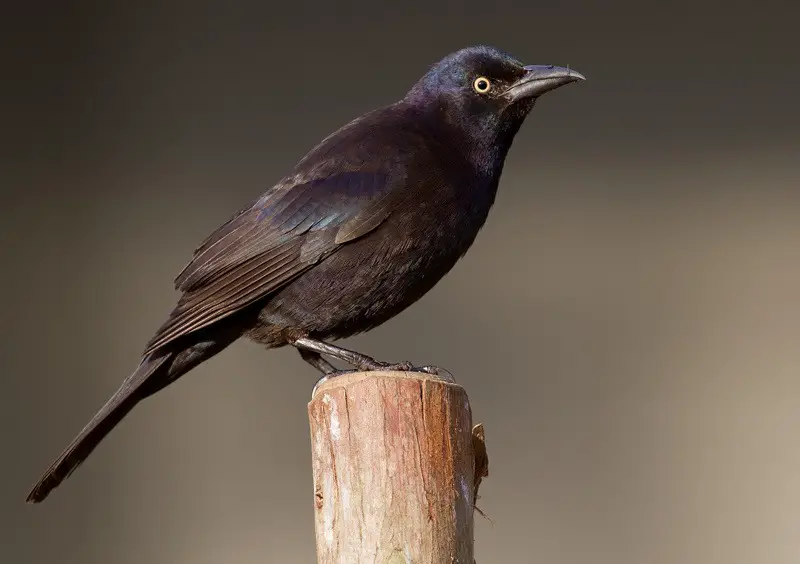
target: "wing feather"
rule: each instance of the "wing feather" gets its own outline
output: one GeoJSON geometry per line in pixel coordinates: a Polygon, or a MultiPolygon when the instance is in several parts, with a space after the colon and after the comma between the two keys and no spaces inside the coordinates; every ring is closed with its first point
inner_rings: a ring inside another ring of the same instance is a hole
{"type": "Polygon", "coordinates": [[[390,215],[392,186],[387,174],[368,172],[350,172],[290,185],[277,185],[248,209],[242,210],[210,236],[196,249],[192,260],[176,278],[176,288],[184,293],[170,316],[147,345],[145,354],[149,354],[186,334],[199,330],[224,318],[273,293],[346,243],[371,232],[390,215]]]}
{"type": "Polygon", "coordinates": [[[255,257],[219,276],[211,283],[184,294],[170,317],[147,346],[148,353],[187,333],[200,329],[244,307],[262,296],[270,293],[304,270],[313,266],[313,262],[299,260],[303,239],[297,238],[286,243],[279,252],[273,252],[261,257],[255,257]]]}

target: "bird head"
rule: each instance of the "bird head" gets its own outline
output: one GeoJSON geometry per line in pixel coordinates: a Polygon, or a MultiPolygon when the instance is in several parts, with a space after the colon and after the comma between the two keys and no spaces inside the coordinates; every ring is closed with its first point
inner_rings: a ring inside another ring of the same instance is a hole
{"type": "Polygon", "coordinates": [[[444,120],[469,134],[471,138],[491,144],[508,145],[539,97],[547,92],[573,82],[585,80],[582,74],[568,68],[549,65],[526,65],[499,49],[485,46],[475,46],[466,48],[450,54],[432,66],[428,72],[415,84],[405,97],[406,102],[434,111],[444,120]]]}

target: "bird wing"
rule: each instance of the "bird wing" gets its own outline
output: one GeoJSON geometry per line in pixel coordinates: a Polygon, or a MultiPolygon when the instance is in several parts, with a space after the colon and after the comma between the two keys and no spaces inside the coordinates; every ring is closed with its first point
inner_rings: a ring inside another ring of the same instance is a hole
{"type": "Polygon", "coordinates": [[[184,293],[169,318],[146,346],[146,355],[178,338],[207,326],[274,292],[346,243],[369,233],[387,218],[392,208],[390,196],[403,177],[394,171],[392,175],[379,171],[359,172],[339,172],[328,176],[299,182],[278,184],[250,207],[241,211],[211,235],[197,248],[191,261],[176,278],[175,286],[184,293]]]}

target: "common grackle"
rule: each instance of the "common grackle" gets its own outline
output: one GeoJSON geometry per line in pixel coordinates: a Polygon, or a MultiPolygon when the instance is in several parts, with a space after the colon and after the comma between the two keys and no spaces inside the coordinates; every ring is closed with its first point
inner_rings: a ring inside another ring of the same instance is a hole
{"type": "MultiPolygon", "coordinates": [[[[484,223],[494,201],[503,164],[514,137],[540,95],[585,77],[574,71],[556,66],[527,66],[495,48],[480,46],[456,51],[432,66],[401,100],[357,118],[322,141],[297,164],[292,172],[209,236],[195,251],[192,259],[174,281],[182,294],[176,306],[146,347],[139,366],[51,466],[26,498],[39,503],[75,469],[140,400],[154,394],[243,335],[269,348],[294,345],[303,359],[329,377],[337,371],[322,355],[341,360],[360,370],[415,370],[410,363],[389,364],[325,342],[367,331],[398,314],[430,290],[467,251],[484,223]]],[[[421,368],[435,373],[435,367],[421,368]]]]}

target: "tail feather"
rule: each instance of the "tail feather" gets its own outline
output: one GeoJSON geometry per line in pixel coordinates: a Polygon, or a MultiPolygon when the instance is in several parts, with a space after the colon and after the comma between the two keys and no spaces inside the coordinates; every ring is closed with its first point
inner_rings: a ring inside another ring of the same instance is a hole
{"type": "Polygon", "coordinates": [[[38,503],[42,501],[83,462],[116,425],[129,413],[141,399],[148,395],[142,387],[148,380],[173,355],[164,354],[155,358],[146,357],[132,375],[126,379],[118,390],[84,428],[72,442],[54,462],[30,492],[26,502],[38,503]]]}
{"type": "Polygon", "coordinates": [[[193,342],[177,343],[166,350],[158,350],[144,357],[136,371],[125,380],[122,385],[50,467],[26,497],[28,502],[37,503],[42,501],[87,458],[96,447],[110,432],[139,402],[169,385],[194,367],[215,355],[236,340],[241,335],[241,327],[234,323],[222,325],[195,334],[193,342]]]}

